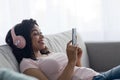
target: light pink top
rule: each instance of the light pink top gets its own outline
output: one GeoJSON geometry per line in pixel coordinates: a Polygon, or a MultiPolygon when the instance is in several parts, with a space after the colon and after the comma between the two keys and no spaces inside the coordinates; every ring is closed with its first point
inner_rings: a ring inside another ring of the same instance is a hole
{"type": "MultiPolygon", "coordinates": [[[[20,71],[23,72],[28,69],[31,68],[37,68],[41,70],[48,78],[50,80],[57,80],[58,77],[62,72],[67,64],[68,60],[66,54],[60,53],[55,53],[46,57],[42,57],[37,60],[36,61],[28,58],[25,58],[21,61],[20,66],[20,71]]],[[[74,70],[74,74],[73,75],[72,80],[92,80],[93,76],[97,75],[100,74],[95,71],[89,68],[83,67],[79,67],[75,66],[74,70]]]]}

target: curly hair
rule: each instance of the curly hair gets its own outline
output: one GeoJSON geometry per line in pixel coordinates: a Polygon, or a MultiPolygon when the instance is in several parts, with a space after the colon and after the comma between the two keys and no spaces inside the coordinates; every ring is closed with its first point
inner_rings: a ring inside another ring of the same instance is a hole
{"type": "MultiPolygon", "coordinates": [[[[30,19],[26,19],[24,20],[20,23],[14,26],[15,33],[16,35],[20,35],[24,37],[26,41],[26,46],[22,49],[18,48],[13,44],[13,40],[11,34],[11,30],[9,30],[6,36],[5,40],[8,45],[12,48],[12,51],[15,56],[16,59],[19,64],[23,58],[30,58],[34,60],[36,60],[32,47],[32,42],[30,34],[31,36],[32,27],[33,29],[34,25],[38,25],[36,21],[37,20],[30,19]]],[[[43,54],[47,54],[50,53],[47,47],[45,47],[45,49],[39,51],[43,54]]]]}

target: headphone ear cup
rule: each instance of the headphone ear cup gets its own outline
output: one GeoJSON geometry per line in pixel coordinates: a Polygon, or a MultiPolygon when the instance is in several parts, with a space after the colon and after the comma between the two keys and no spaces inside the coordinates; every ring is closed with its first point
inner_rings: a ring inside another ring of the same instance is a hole
{"type": "Polygon", "coordinates": [[[14,40],[14,45],[18,46],[16,47],[22,49],[26,46],[26,41],[23,36],[17,36],[15,42],[14,40]]]}
{"type": "Polygon", "coordinates": [[[13,40],[13,44],[18,48],[23,49],[26,45],[26,41],[23,36],[16,36],[14,29],[13,27],[11,30],[11,35],[13,40]]]}

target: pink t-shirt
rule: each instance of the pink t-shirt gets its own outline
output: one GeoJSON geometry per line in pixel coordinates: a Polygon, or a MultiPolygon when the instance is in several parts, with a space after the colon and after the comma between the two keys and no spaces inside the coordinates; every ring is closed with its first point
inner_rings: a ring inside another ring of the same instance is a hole
{"type": "MultiPolygon", "coordinates": [[[[20,66],[20,71],[23,72],[28,69],[31,68],[37,68],[41,70],[48,78],[50,80],[57,80],[57,79],[61,74],[67,64],[68,60],[66,54],[60,53],[55,53],[53,54],[52,54],[46,57],[42,57],[37,60],[33,60],[28,58],[25,58],[21,61],[20,66]]],[[[97,75],[100,74],[95,71],[89,68],[83,67],[79,67],[75,66],[74,70],[74,74],[73,75],[72,80],[92,80],[93,76],[97,75]]]]}

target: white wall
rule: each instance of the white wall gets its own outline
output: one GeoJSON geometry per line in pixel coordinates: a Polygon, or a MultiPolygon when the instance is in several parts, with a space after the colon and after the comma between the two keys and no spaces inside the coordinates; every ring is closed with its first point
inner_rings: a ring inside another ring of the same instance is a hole
{"type": "Polygon", "coordinates": [[[1,9],[0,18],[0,44],[6,43],[4,41],[7,31],[13,27],[16,24],[20,22],[24,19],[28,18],[32,18],[36,19],[42,30],[44,34],[52,34],[69,30],[73,27],[76,27],[81,35],[84,41],[120,41],[120,36],[119,38],[120,32],[120,8],[120,0],[0,0],[0,11],[1,9]]]}
{"type": "Polygon", "coordinates": [[[120,0],[102,0],[102,11],[103,9],[102,13],[103,11],[102,16],[104,18],[102,18],[104,30],[104,39],[107,41],[120,41],[120,0]]]}

